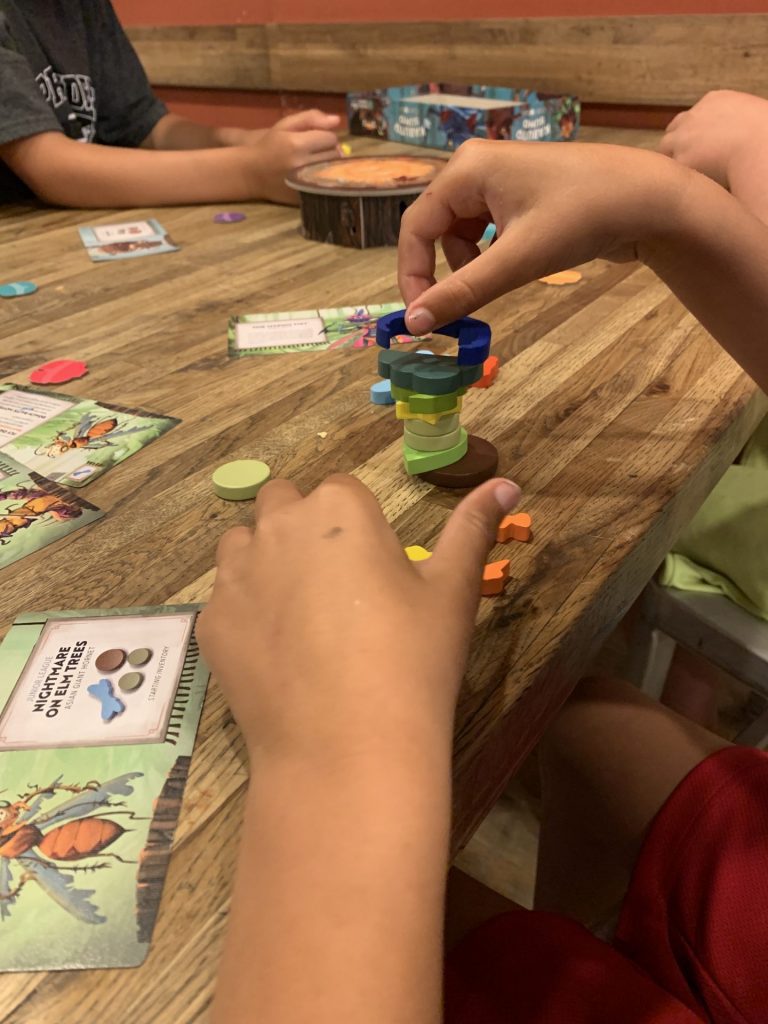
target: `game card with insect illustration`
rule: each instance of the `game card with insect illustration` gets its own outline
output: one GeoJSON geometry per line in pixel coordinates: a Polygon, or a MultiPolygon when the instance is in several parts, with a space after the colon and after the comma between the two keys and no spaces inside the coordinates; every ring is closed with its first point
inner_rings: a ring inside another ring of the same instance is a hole
{"type": "Polygon", "coordinates": [[[42,548],[103,516],[102,511],[73,492],[28,469],[6,456],[0,455],[0,569],[42,548]]]}
{"type": "Polygon", "coordinates": [[[79,234],[91,260],[95,262],[102,262],[140,257],[177,251],[179,248],[156,219],[152,218],[147,220],[79,228],[79,234]]]}
{"type": "MultiPolygon", "coordinates": [[[[241,315],[230,318],[228,329],[228,352],[229,356],[265,355],[317,350],[330,350],[343,348],[362,349],[375,345],[376,324],[379,317],[402,308],[402,303],[391,303],[278,313],[241,315]]],[[[404,336],[393,341],[411,342],[419,339],[409,336],[404,336]]]]}
{"type": "Polygon", "coordinates": [[[153,608],[27,613],[16,619],[0,648],[0,972],[138,966],[147,954],[159,905],[209,673],[198,652],[193,629],[199,607],[186,605],[153,608]]]}
{"type": "Polygon", "coordinates": [[[112,404],[107,404],[16,384],[0,385],[0,451],[45,477],[67,487],[82,487],[158,438],[179,423],[178,419],[112,404]]]}

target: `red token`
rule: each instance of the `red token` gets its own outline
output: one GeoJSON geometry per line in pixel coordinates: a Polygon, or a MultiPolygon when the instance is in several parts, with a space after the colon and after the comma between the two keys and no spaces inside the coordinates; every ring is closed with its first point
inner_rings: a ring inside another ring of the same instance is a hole
{"type": "Polygon", "coordinates": [[[87,364],[81,361],[64,359],[51,361],[38,367],[29,374],[29,380],[36,384],[55,384],[64,383],[81,377],[87,374],[88,370],[87,364]]]}

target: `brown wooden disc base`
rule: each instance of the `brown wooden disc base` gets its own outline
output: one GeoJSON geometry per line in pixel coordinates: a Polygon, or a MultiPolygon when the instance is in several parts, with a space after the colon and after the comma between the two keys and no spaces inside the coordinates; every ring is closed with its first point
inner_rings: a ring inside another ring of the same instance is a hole
{"type": "Polygon", "coordinates": [[[420,478],[434,485],[449,488],[472,488],[495,476],[498,465],[498,451],[490,442],[474,435],[469,435],[467,454],[457,462],[443,468],[419,474],[420,478]]]}

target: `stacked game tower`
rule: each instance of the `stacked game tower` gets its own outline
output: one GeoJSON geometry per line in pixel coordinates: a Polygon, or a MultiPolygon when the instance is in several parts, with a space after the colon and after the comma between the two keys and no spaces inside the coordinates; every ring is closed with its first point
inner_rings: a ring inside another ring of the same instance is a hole
{"type": "Polygon", "coordinates": [[[397,418],[404,421],[404,463],[407,472],[443,486],[456,487],[474,486],[496,473],[498,453],[488,442],[468,434],[460,423],[462,399],[468,387],[480,379],[490,350],[491,332],[489,326],[481,321],[467,317],[440,328],[438,333],[458,339],[458,356],[443,356],[420,352],[402,352],[390,348],[391,338],[412,333],[405,327],[405,310],[381,316],[377,325],[377,344],[385,350],[380,352],[378,366],[380,376],[390,380],[397,418]]]}

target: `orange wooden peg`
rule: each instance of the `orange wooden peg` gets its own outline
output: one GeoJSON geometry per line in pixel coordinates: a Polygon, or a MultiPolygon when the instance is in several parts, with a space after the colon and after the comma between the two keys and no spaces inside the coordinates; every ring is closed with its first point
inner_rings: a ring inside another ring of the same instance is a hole
{"type": "Polygon", "coordinates": [[[531,540],[531,532],[532,520],[530,515],[526,513],[517,513],[505,517],[502,521],[498,529],[497,536],[497,542],[501,543],[512,540],[527,542],[531,540]]]}
{"type": "Polygon", "coordinates": [[[498,356],[492,355],[485,360],[483,367],[483,374],[481,378],[473,383],[470,387],[485,388],[490,387],[498,374],[500,362],[498,356]]]}
{"type": "Polygon", "coordinates": [[[509,576],[510,559],[506,559],[491,563],[485,565],[481,590],[481,596],[494,596],[502,593],[509,576]]]}

